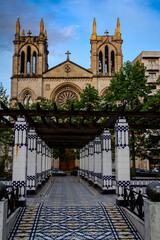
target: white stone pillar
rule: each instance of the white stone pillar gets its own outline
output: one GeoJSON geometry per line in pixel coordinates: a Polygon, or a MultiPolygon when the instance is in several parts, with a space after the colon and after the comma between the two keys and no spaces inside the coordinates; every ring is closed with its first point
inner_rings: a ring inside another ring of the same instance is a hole
{"type": "Polygon", "coordinates": [[[13,159],[13,170],[12,181],[13,187],[19,187],[19,202],[21,206],[24,206],[26,203],[26,195],[27,175],[27,141],[28,125],[24,117],[18,117],[16,122],[15,123],[14,136],[14,140],[13,159]]]}
{"type": "Polygon", "coordinates": [[[85,164],[85,179],[88,179],[88,145],[86,145],[85,148],[84,152],[85,150],[84,162],[85,160],[84,166],[85,164]]]}
{"type": "Polygon", "coordinates": [[[115,193],[115,191],[112,186],[112,159],[111,142],[111,133],[107,130],[105,129],[102,135],[102,168],[101,173],[102,171],[102,189],[104,193],[106,193],[110,194],[115,193]]]}
{"type": "Polygon", "coordinates": [[[82,149],[80,149],[80,170],[79,175],[81,178],[82,165],[82,149]]]}
{"type": "Polygon", "coordinates": [[[8,206],[8,200],[4,199],[0,200],[0,240],[7,240],[8,238],[7,234],[8,234],[7,224],[7,220],[8,206]]]}
{"type": "Polygon", "coordinates": [[[51,149],[49,147],[49,153],[48,158],[49,156],[48,161],[48,166],[49,176],[51,176],[51,149]]]}
{"type": "Polygon", "coordinates": [[[125,118],[119,118],[116,123],[115,126],[115,153],[116,173],[116,191],[117,197],[116,201],[118,205],[124,204],[123,203],[123,199],[124,201],[123,194],[124,194],[123,191],[124,186],[128,187],[130,184],[130,162],[129,143],[129,128],[128,123],[127,123],[125,118]]]}
{"type": "Polygon", "coordinates": [[[84,146],[82,149],[82,177],[84,177],[84,171],[85,173],[84,164],[84,152],[85,154],[84,150],[84,146]]]}
{"type": "Polygon", "coordinates": [[[89,181],[92,181],[92,177],[94,173],[93,169],[94,171],[93,167],[94,155],[94,145],[92,140],[89,144],[89,157],[88,155],[89,161],[89,181]]]}
{"type": "Polygon", "coordinates": [[[44,141],[42,141],[42,180],[44,183],[45,179],[45,170],[46,156],[46,145],[44,141]]]}
{"type": "Polygon", "coordinates": [[[48,157],[49,153],[48,155],[49,151],[49,149],[47,145],[46,146],[46,156],[45,160],[46,158],[45,165],[45,177],[47,180],[48,176],[48,161],[49,155],[48,157]]]}
{"type": "Polygon", "coordinates": [[[36,189],[37,185],[36,177],[37,175],[37,135],[34,129],[30,129],[28,133],[28,153],[27,170],[27,193],[30,194],[35,194],[36,189]]]}
{"type": "Polygon", "coordinates": [[[37,141],[37,185],[40,186],[41,186],[42,182],[42,141],[38,136],[37,141]]]}
{"type": "Polygon", "coordinates": [[[99,185],[99,181],[102,177],[101,170],[101,139],[98,137],[96,137],[94,141],[94,183],[95,185],[99,185]]]}
{"type": "Polygon", "coordinates": [[[145,238],[143,239],[148,240],[159,240],[160,238],[160,202],[154,202],[148,199],[144,199],[144,216],[145,238]]]}

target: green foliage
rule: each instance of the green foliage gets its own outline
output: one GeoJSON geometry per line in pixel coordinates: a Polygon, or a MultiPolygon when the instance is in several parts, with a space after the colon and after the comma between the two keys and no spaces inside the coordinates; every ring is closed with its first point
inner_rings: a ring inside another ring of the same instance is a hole
{"type": "Polygon", "coordinates": [[[8,103],[8,95],[6,95],[6,90],[4,90],[2,83],[1,81],[0,84],[0,102],[3,102],[7,107],[8,103]]]}
{"type": "Polygon", "coordinates": [[[69,153],[70,153],[69,155],[67,154],[65,148],[54,148],[53,151],[53,156],[55,159],[58,158],[62,161],[66,161],[70,158],[75,160],[78,159],[79,159],[80,155],[80,150],[78,149],[69,149],[69,153]]]}
{"type": "MultiPolygon", "coordinates": [[[[142,134],[137,134],[136,141],[136,152],[137,156],[144,160],[147,159],[153,164],[159,164],[160,162],[160,131],[158,130],[147,130],[142,134]]],[[[139,133],[141,133],[140,131],[139,133]]]]}
{"type": "MultiPolygon", "coordinates": [[[[9,159],[8,156],[7,152],[8,148],[9,145],[13,145],[14,137],[13,138],[14,134],[13,136],[14,131],[12,129],[8,128],[9,129],[4,128],[0,128],[0,176],[2,176],[4,175],[5,161],[9,159]]],[[[1,82],[0,85],[0,101],[2,102],[7,106],[9,105],[8,100],[8,96],[6,94],[6,89],[5,91],[1,82]]],[[[0,121],[2,121],[1,119],[0,121]]]]}
{"type": "Polygon", "coordinates": [[[105,103],[108,103],[113,109],[118,106],[126,104],[127,108],[131,110],[135,109],[136,107],[140,105],[147,100],[148,96],[151,92],[151,86],[147,85],[147,78],[145,75],[145,68],[143,63],[137,62],[136,62],[133,66],[131,62],[127,61],[124,65],[123,68],[121,68],[119,72],[115,73],[115,75],[112,79],[110,85],[106,94],[104,98],[105,103]]]}
{"type": "Polygon", "coordinates": [[[83,91],[84,92],[80,93],[80,99],[79,103],[77,100],[75,103],[78,109],[87,109],[89,104],[91,104],[91,110],[100,110],[101,108],[101,104],[102,98],[99,96],[98,91],[93,85],[92,87],[90,83],[83,91]]]}

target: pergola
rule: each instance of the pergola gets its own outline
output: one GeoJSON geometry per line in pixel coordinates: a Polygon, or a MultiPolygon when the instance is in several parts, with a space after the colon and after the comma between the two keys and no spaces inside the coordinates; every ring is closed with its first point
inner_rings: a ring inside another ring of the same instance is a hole
{"type": "Polygon", "coordinates": [[[119,108],[115,111],[109,111],[107,106],[101,111],[91,110],[91,105],[88,106],[88,109],[79,111],[75,110],[74,105],[72,105],[70,110],[58,110],[56,103],[53,110],[42,110],[38,102],[36,110],[26,110],[22,104],[18,102],[19,109],[14,109],[6,107],[1,101],[0,118],[0,128],[14,128],[14,122],[17,120],[17,116],[24,116],[29,124],[30,127],[35,129],[37,133],[46,143],[50,148],[62,147],[69,148],[80,148],[86,145],[98,135],[99,135],[103,132],[104,128],[114,128],[115,121],[120,117],[125,117],[129,125],[130,129],[160,129],[160,117],[159,106],[149,111],[142,112],[138,109],[133,111],[129,111],[125,110],[125,106],[119,108]]]}

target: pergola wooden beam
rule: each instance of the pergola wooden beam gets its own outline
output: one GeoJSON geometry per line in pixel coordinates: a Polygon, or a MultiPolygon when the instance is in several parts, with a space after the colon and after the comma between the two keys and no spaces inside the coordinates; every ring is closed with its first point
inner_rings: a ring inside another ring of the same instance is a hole
{"type": "MultiPolygon", "coordinates": [[[[39,136],[51,147],[67,147],[74,148],[81,147],[88,143],[96,137],[96,135],[99,135],[103,132],[104,128],[114,128],[115,121],[120,117],[125,117],[129,124],[130,129],[160,129],[160,112],[153,111],[141,112],[137,109],[134,111],[125,111],[125,106],[120,107],[117,111],[108,111],[107,104],[102,111],[95,111],[91,110],[91,104],[86,111],[78,111],[74,109],[73,103],[70,110],[64,110],[62,111],[57,109],[56,103],[53,110],[42,110],[38,102],[36,110],[26,110],[23,105],[19,102],[19,109],[10,109],[1,103],[2,109],[0,109],[0,128],[14,128],[14,121],[10,121],[4,117],[7,116],[11,117],[15,120],[17,120],[17,116],[25,116],[28,123],[29,123],[30,127],[34,127],[39,136]],[[98,121],[102,118],[106,118],[106,121],[102,123],[103,122],[98,121]],[[77,122],[72,121],[73,117],[76,119],[77,116],[77,122]],[[35,117],[38,117],[38,121],[37,121],[35,117]],[[41,121],[39,123],[39,117],[41,121]],[[137,122],[138,119],[141,122],[137,122]],[[65,117],[66,121],[63,120],[65,117]],[[55,121],[53,120],[55,117],[55,121]]],[[[160,109],[157,106],[156,110],[160,109]]]]}
{"type": "MultiPolygon", "coordinates": [[[[160,117],[160,112],[154,112],[150,111],[144,112],[138,112],[134,111],[130,112],[124,111],[120,113],[121,112],[113,111],[88,111],[90,112],[84,111],[76,111],[75,109],[74,113],[74,117],[101,117],[121,117],[119,116],[128,117],[133,117],[138,118],[136,117],[143,118],[155,118],[160,117]]],[[[70,111],[62,111],[56,112],[53,110],[41,110],[40,114],[37,110],[26,110],[28,117],[44,116],[45,117],[73,117],[73,112],[69,110],[70,111]]],[[[26,112],[24,112],[20,110],[10,109],[9,110],[7,113],[5,110],[0,110],[0,115],[3,116],[8,116],[12,117],[16,120],[17,115],[21,115],[26,112]]]]}

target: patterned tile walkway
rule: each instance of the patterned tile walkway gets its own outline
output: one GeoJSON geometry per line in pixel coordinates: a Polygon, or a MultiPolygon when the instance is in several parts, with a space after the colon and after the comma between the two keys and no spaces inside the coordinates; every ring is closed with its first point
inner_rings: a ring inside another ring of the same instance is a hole
{"type": "Polygon", "coordinates": [[[130,223],[120,208],[115,205],[115,196],[110,196],[102,195],[85,185],[79,182],[76,177],[66,176],[68,177],[58,177],[54,178],[54,182],[49,185],[47,190],[44,194],[40,194],[36,197],[27,199],[27,207],[23,209],[9,237],[9,240],[13,239],[32,240],[30,239],[45,240],[51,240],[55,239],[60,240],[71,240],[100,239],[104,240],[113,239],[142,239],[130,223]]]}

